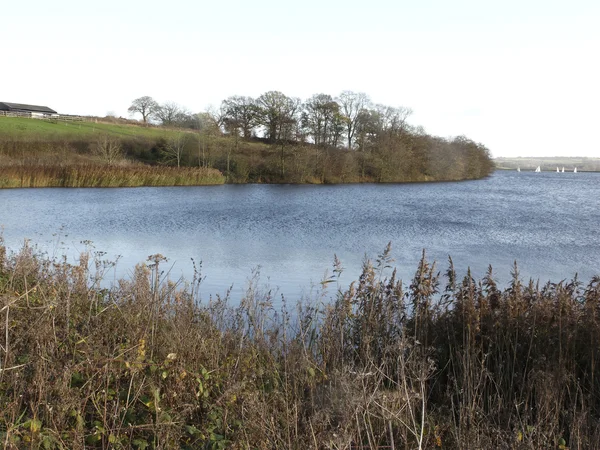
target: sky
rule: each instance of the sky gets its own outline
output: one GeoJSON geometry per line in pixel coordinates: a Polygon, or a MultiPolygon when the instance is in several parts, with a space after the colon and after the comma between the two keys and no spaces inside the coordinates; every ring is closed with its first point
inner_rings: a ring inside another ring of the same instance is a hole
{"type": "Polygon", "coordinates": [[[600,157],[600,147],[596,130],[600,129],[600,2],[596,0],[508,0],[498,1],[474,0],[302,0],[207,1],[203,0],[104,0],[98,3],[76,0],[0,0],[2,23],[0,85],[0,101],[45,105],[65,114],[128,116],[127,109],[135,98],[148,95],[160,103],[175,102],[193,112],[204,111],[232,95],[257,96],[273,89],[304,100],[320,92],[336,96],[343,90],[367,93],[374,103],[412,108],[411,124],[422,126],[428,133],[442,137],[465,136],[486,146],[494,156],[579,156],[600,157]]]}

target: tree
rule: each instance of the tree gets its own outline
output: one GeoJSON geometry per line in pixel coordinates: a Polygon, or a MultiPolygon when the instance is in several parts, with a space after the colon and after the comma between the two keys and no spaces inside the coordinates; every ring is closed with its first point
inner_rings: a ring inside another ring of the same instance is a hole
{"type": "Polygon", "coordinates": [[[181,118],[182,114],[185,114],[185,111],[177,103],[173,102],[168,102],[161,105],[157,105],[153,112],[153,116],[157,119],[161,121],[162,125],[172,126],[176,124],[177,120],[181,118]]]}
{"type": "Polygon", "coordinates": [[[298,122],[297,117],[301,103],[299,99],[288,97],[278,91],[270,91],[261,95],[257,100],[259,108],[260,123],[265,126],[267,134],[267,138],[274,142],[278,142],[292,139],[298,122]]]}
{"type": "Polygon", "coordinates": [[[300,111],[301,101],[297,98],[288,97],[278,91],[270,91],[261,95],[257,100],[260,110],[261,124],[265,126],[267,133],[267,138],[272,142],[276,142],[280,148],[280,169],[282,178],[285,178],[285,150],[287,142],[298,139],[298,115],[300,111]]]}
{"type": "Polygon", "coordinates": [[[336,128],[339,128],[339,104],[333,100],[330,95],[322,94],[315,94],[305,104],[305,110],[303,114],[303,126],[307,129],[310,136],[312,136],[314,144],[318,146],[331,145],[335,146],[336,140],[336,128]]]}
{"type": "Polygon", "coordinates": [[[165,157],[165,161],[170,162],[175,161],[178,167],[180,167],[185,148],[190,138],[190,134],[186,132],[180,132],[171,136],[168,140],[163,150],[165,157]]]}
{"type": "Polygon", "coordinates": [[[341,113],[343,114],[346,125],[346,133],[348,149],[353,149],[354,139],[360,117],[361,111],[369,107],[370,101],[367,95],[363,93],[357,93],[350,91],[343,91],[339,96],[338,101],[340,105],[341,113]]]}
{"type": "Polygon", "coordinates": [[[217,126],[219,132],[222,132],[225,127],[225,123],[227,118],[226,115],[226,111],[223,102],[218,108],[212,105],[207,109],[206,113],[206,118],[217,126]]]}
{"type": "Polygon", "coordinates": [[[151,97],[147,96],[143,96],[134,100],[128,110],[131,114],[140,113],[142,116],[143,123],[146,124],[148,120],[152,115],[155,111],[159,104],[151,97]]]}
{"type": "Polygon", "coordinates": [[[254,98],[242,96],[233,96],[223,101],[221,110],[223,110],[225,127],[238,133],[240,132],[244,138],[249,138],[254,127],[258,124],[259,109],[254,98]]]}
{"type": "Polygon", "coordinates": [[[393,134],[401,134],[407,131],[407,119],[412,114],[412,110],[410,108],[402,107],[392,107],[379,104],[374,106],[377,114],[378,121],[377,122],[377,127],[380,133],[383,132],[393,134]]]}
{"type": "Polygon", "coordinates": [[[113,165],[115,162],[123,157],[123,152],[120,141],[106,134],[99,137],[93,145],[92,152],[109,165],[113,165]]]}
{"type": "Polygon", "coordinates": [[[173,125],[181,128],[198,129],[199,124],[198,121],[197,114],[194,114],[189,111],[183,108],[174,118],[173,125]]]}
{"type": "Polygon", "coordinates": [[[209,167],[211,156],[211,149],[214,143],[215,137],[221,134],[220,126],[217,119],[210,112],[203,112],[196,115],[197,119],[198,139],[198,165],[202,167],[209,167]]]}

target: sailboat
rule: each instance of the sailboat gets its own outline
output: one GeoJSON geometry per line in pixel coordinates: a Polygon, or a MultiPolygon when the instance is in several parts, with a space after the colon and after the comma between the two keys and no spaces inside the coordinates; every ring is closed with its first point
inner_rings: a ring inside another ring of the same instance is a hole
{"type": "Polygon", "coordinates": [[[541,168],[539,165],[535,170],[535,172],[541,172],[541,168]]]}
{"type": "Polygon", "coordinates": [[[576,173],[577,173],[577,168],[575,167],[573,172],[576,173]]]}
{"type": "Polygon", "coordinates": [[[556,170],[557,174],[559,172],[559,168],[557,166],[556,170]]]}
{"type": "Polygon", "coordinates": [[[562,169],[562,173],[564,173],[564,166],[562,169]]]}
{"type": "Polygon", "coordinates": [[[519,166],[518,168],[517,166],[517,172],[520,172],[521,171],[519,166]]]}

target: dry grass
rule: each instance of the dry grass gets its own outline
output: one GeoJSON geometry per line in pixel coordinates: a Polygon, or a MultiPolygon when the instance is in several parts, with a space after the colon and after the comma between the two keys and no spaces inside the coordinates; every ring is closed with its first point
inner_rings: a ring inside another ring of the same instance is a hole
{"type": "Polygon", "coordinates": [[[436,268],[423,259],[407,289],[393,276],[382,276],[390,262],[388,248],[374,266],[367,262],[360,279],[327,303],[322,297],[273,310],[271,294],[251,283],[244,299],[236,307],[220,296],[203,303],[197,298],[198,277],[187,285],[161,279],[162,256],[154,255],[136,268],[132,277],[107,290],[98,283],[111,264],[84,253],[76,266],[36,254],[29,246],[11,255],[0,244],[0,439],[5,448],[154,448],[323,449],[392,448],[529,449],[552,448],[590,449],[600,447],[600,387],[596,365],[598,359],[600,279],[596,278],[585,287],[577,281],[546,285],[522,284],[516,272],[509,288],[500,291],[490,274],[479,283],[468,276],[458,281],[450,263],[443,291],[436,268]]]}
{"type": "Polygon", "coordinates": [[[223,184],[225,180],[221,173],[216,169],[202,168],[180,168],[161,166],[148,166],[140,164],[116,165],[84,164],[86,165],[32,165],[22,166],[18,165],[0,166],[0,188],[49,187],[126,187],[149,186],[185,186],[223,184]]]}

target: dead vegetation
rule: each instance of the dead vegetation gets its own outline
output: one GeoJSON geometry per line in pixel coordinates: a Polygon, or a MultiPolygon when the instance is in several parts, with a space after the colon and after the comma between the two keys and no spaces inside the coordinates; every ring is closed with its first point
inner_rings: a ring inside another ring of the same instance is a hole
{"type": "MultiPolygon", "coordinates": [[[[598,376],[600,277],[585,286],[577,280],[542,285],[521,282],[516,267],[511,284],[504,290],[495,285],[491,271],[482,281],[457,277],[451,264],[443,276],[423,257],[412,281],[405,286],[390,273],[389,247],[374,264],[366,263],[361,278],[326,302],[326,296],[274,308],[272,295],[251,284],[244,299],[236,306],[220,295],[203,302],[196,296],[200,275],[186,285],[165,280],[162,273],[163,256],[154,255],[136,268],[132,277],[106,289],[100,280],[112,264],[102,260],[102,254],[82,254],[78,265],[40,255],[27,245],[14,255],[0,245],[0,439],[4,448],[100,448],[377,449],[490,449],[598,449],[600,440],[600,388],[598,376]]],[[[334,276],[333,281],[342,268],[336,261],[334,276]]]]}

